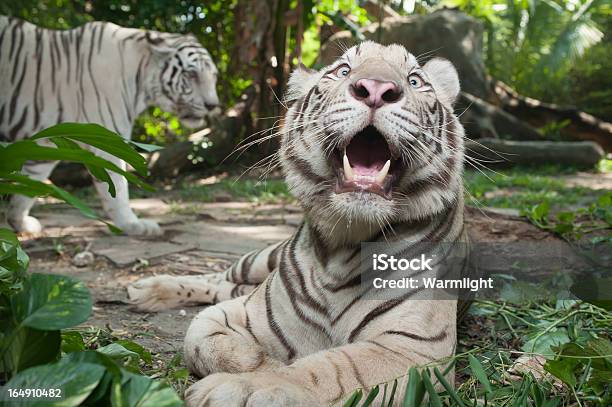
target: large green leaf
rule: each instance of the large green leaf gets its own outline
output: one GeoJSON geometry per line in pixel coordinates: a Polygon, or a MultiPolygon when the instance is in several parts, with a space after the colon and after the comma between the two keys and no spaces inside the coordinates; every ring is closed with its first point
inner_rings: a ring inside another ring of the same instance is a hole
{"type": "Polygon", "coordinates": [[[405,407],[416,407],[420,406],[422,401],[425,394],[425,387],[421,378],[421,375],[415,367],[411,367],[409,370],[408,381],[406,388],[403,405],[405,407]]]}
{"type": "Polygon", "coordinates": [[[24,289],[11,297],[11,306],[15,320],[21,325],[43,330],[52,330],[69,328],[86,321],[91,312],[92,301],[89,291],[85,285],[78,280],[64,276],[34,273],[24,284],[24,289]]]}
{"type": "Polygon", "coordinates": [[[41,131],[31,138],[32,140],[47,139],[55,143],[61,142],[66,139],[87,144],[88,145],[99,149],[116,157],[120,158],[131,166],[142,175],[146,175],[147,171],[146,160],[130,146],[129,142],[119,135],[97,124],[66,123],[62,123],[41,131]]]}
{"type": "MultiPolygon", "coordinates": [[[[89,151],[84,149],[64,148],[58,148],[43,146],[35,142],[30,139],[17,141],[5,147],[0,147],[0,174],[4,174],[19,171],[27,161],[33,160],[38,161],[56,160],[78,162],[83,164],[89,168],[92,167],[100,169],[112,171],[124,176],[127,180],[145,189],[152,190],[153,188],[141,180],[135,175],[120,168],[112,162],[100,157],[89,151]]],[[[105,175],[100,181],[108,181],[105,175]]]]}
{"type": "Polygon", "coordinates": [[[11,291],[19,288],[22,280],[25,278],[27,269],[29,264],[29,258],[26,253],[22,250],[18,241],[14,233],[7,229],[0,228],[0,294],[4,293],[7,294],[11,291]]]}
{"type": "Polygon", "coordinates": [[[97,364],[84,362],[76,363],[67,362],[63,360],[57,363],[39,366],[24,370],[15,376],[6,384],[6,388],[21,389],[60,389],[62,398],[53,399],[23,399],[19,401],[13,400],[9,402],[2,400],[3,404],[13,406],[20,405],[29,406],[65,406],[70,407],[79,405],[90,395],[100,382],[105,372],[104,366],[97,364]]]}
{"type": "Polygon", "coordinates": [[[134,406],[143,407],[174,407],[182,406],[183,402],[179,399],[175,392],[168,386],[153,380],[148,377],[134,374],[123,370],[121,382],[117,382],[113,383],[113,390],[111,396],[112,405],[115,407],[130,407],[134,406]]]}
{"type": "MultiPolygon", "coordinates": [[[[34,180],[24,175],[15,173],[9,173],[0,175],[0,194],[19,194],[32,197],[43,196],[52,196],[62,200],[80,211],[85,216],[89,218],[98,220],[106,224],[112,232],[120,234],[121,230],[103,219],[99,218],[95,212],[86,204],[81,200],[67,191],[54,185],[34,180]]],[[[111,180],[109,184],[115,190],[111,180]]]]}
{"type": "Polygon", "coordinates": [[[3,325],[3,335],[0,339],[0,372],[5,372],[11,375],[30,367],[55,361],[59,358],[60,352],[60,334],[58,330],[48,331],[44,331],[21,326],[17,326],[11,321],[4,319],[0,321],[3,325]]]}
{"type": "Polygon", "coordinates": [[[492,387],[487,375],[481,363],[473,355],[469,354],[468,356],[470,368],[475,377],[479,380],[484,387],[485,391],[490,394],[493,393],[492,387]]]}

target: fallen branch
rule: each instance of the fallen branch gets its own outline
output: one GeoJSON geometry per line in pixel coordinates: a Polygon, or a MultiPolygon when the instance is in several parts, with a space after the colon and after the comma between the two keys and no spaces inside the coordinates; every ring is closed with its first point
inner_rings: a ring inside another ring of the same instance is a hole
{"type": "Polygon", "coordinates": [[[560,130],[561,136],[571,139],[595,141],[603,147],[605,151],[612,152],[612,123],[606,122],[594,116],[570,106],[562,106],[545,102],[518,94],[515,90],[499,80],[493,80],[493,90],[503,109],[508,112],[526,121],[535,127],[541,127],[550,122],[561,122],[569,119],[569,124],[560,130]]]}
{"type": "Polygon", "coordinates": [[[605,155],[604,151],[597,143],[590,141],[568,142],[534,141],[521,141],[494,139],[489,138],[466,142],[466,149],[468,156],[485,161],[486,166],[509,166],[519,164],[528,165],[549,163],[575,166],[585,168],[595,166],[605,155]]]}

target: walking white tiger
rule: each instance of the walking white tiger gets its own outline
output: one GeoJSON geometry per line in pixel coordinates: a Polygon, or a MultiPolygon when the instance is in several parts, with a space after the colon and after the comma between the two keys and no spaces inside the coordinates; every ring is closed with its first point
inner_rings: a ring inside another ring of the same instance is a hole
{"type": "Polygon", "coordinates": [[[447,60],[433,59],[421,67],[414,56],[398,45],[383,46],[369,41],[348,49],[335,63],[316,72],[301,68],[291,75],[287,99],[292,104],[285,117],[280,154],[288,185],[305,210],[305,220],[291,239],[263,250],[249,253],[222,275],[173,277],[159,276],[139,281],[127,288],[130,299],[143,310],[157,310],[189,303],[220,303],[201,312],[192,322],[185,337],[185,361],[192,372],[203,378],[187,390],[186,399],[189,406],[302,406],[327,405],[345,400],[357,387],[367,389],[405,374],[409,366],[424,364],[453,355],[456,341],[456,300],[415,300],[411,291],[388,299],[366,299],[360,280],[360,242],[394,243],[410,250],[419,242],[464,242],[463,211],[463,129],[451,108],[460,88],[455,68],[447,60]]]}
{"type": "MultiPolygon", "coordinates": [[[[209,54],[192,35],[173,34],[127,28],[104,22],[92,22],[75,29],[63,31],[44,29],[18,19],[0,16],[0,127],[0,140],[13,141],[25,138],[44,128],[63,122],[97,123],[127,138],[131,136],[134,119],[149,106],[155,105],[176,113],[185,124],[194,127],[201,125],[203,117],[219,104],[216,90],[217,70],[209,54]]],[[[94,182],[106,213],[116,225],[129,234],[160,234],[160,228],[154,221],[139,219],[130,208],[127,181],[121,176],[111,173],[116,187],[116,198],[111,197],[104,183],[94,182]]],[[[13,196],[8,213],[8,221],[18,231],[37,233],[42,229],[39,220],[28,215],[34,200],[24,196],[13,196]]],[[[33,178],[40,180],[47,179],[57,162],[32,162],[23,167],[23,172],[33,178]]],[[[125,168],[125,162],[94,150],[120,167],[125,168]]]]}

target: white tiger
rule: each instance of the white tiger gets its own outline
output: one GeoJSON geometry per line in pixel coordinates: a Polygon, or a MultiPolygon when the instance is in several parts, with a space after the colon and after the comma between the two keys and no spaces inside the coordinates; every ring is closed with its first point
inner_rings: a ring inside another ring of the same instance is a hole
{"type": "Polygon", "coordinates": [[[189,406],[304,406],[327,405],[343,401],[357,388],[367,389],[405,374],[408,368],[452,356],[456,341],[456,300],[415,300],[411,290],[386,299],[364,299],[360,262],[361,242],[394,242],[409,251],[418,243],[464,242],[462,173],[463,167],[463,130],[451,107],[460,90],[456,69],[446,60],[432,59],[423,66],[401,46],[365,42],[346,51],[336,62],[316,72],[301,68],[291,75],[287,99],[292,105],[286,113],[280,153],[287,183],[305,211],[305,220],[290,240],[246,255],[222,275],[172,277],[160,276],[142,280],[127,288],[129,297],[142,310],[155,310],[192,303],[219,303],[202,311],[192,322],[185,337],[185,361],[192,372],[203,378],[187,390],[186,399],[189,406]]]}
{"type": "MultiPolygon", "coordinates": [[[[64,31],[44,29],[18,19],[0,16],[0,131],[0,140],[13,141],[28,137],[38,131],[62,122],[97,123],[127,138],[131,136],[134,119],[149,106],[155,105],[176,113],[185,124],[194,127],[201,125],[203,117],[219,104],[216,90],[217,70],[209,54],[192,35],[181,35],[127,28],[104,22],[93,22],[74,29],[64,31]]],[[[124,177],[111,173],[116,189],[116,198],[111,197],[105,184],[95,180],[95,185],[106,213],[116,225],[129,234],[160,234],[160,227],[152,220],[139,219],[130,208],[127,182],[124,177]]],[[[18,231],[39,233],[42,227],[37,219],[29,215],[34,199],[17,195],[12,198],[8,214],[8,222],[18,231]]],[[[34,179],[45,180],[58,162],[32,162],[25,165],[22,171],[34,179]]],[[[93,150],[125,170],[124,161],[93,150]]]]}

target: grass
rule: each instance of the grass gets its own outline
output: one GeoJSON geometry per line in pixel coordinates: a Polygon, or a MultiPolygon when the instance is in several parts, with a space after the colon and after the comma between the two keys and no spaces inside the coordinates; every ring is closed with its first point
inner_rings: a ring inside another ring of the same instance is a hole
{"type": "Polygon", "coordinates": [[[293,200],[284,181],[277,179],[273,179],[262,182],[250,179],[233,180],[229,179],[224,179],[216,183],[207,185],[182,185],[178,186],[177,194],[180,199],[188,201],[213,202],[220,196],[226,196],[234,200],[243,200],[262,203],[272,203],[285,202],[293,200]]]}
{"type": "Polygon", "coordinates": [[[467,170],[464,177],[467,194],[466,203],[477,206],[485,206],[523,210],[547,200],[554,210],[566,209],[570,207],[584,205],[589,201],[604,195],[607,191],[595,190],[584,187],[569,187],[561,180],[555,177],[559,175],[569,175],[575,172],[575,168],[563,169],[557,166],[544,166],[533,168],[518,167],[497,172],[488,170],[483,173],[473,170],[467,170]]]}
{"type": "Polygon", "coordinates": [[[394,381],[380,384],[368,394],[364,389],[343,406],[365,406],[359,402],[373,392],[393,393],[395,401],[401,400],[405,406],[510,406],[515,407],[540,406],[544,407],[565,406],[608,406],[612,401],[610,374],[612,367],[612,344],[610,340],[611,313],[590,304],[578,301],[560,300],[541,303],[514,304],[510,302],[476,301],[471,307],[470,312],[459,328],[459,340],[456,354],[451,358],[422,366],[420,370],[412,369],[394,381]],[[454,366],[457,382],[454,389],[443,376],[454,366]],[[424,401],[424,394],[429,394],[429,399],[424,401]]]}

